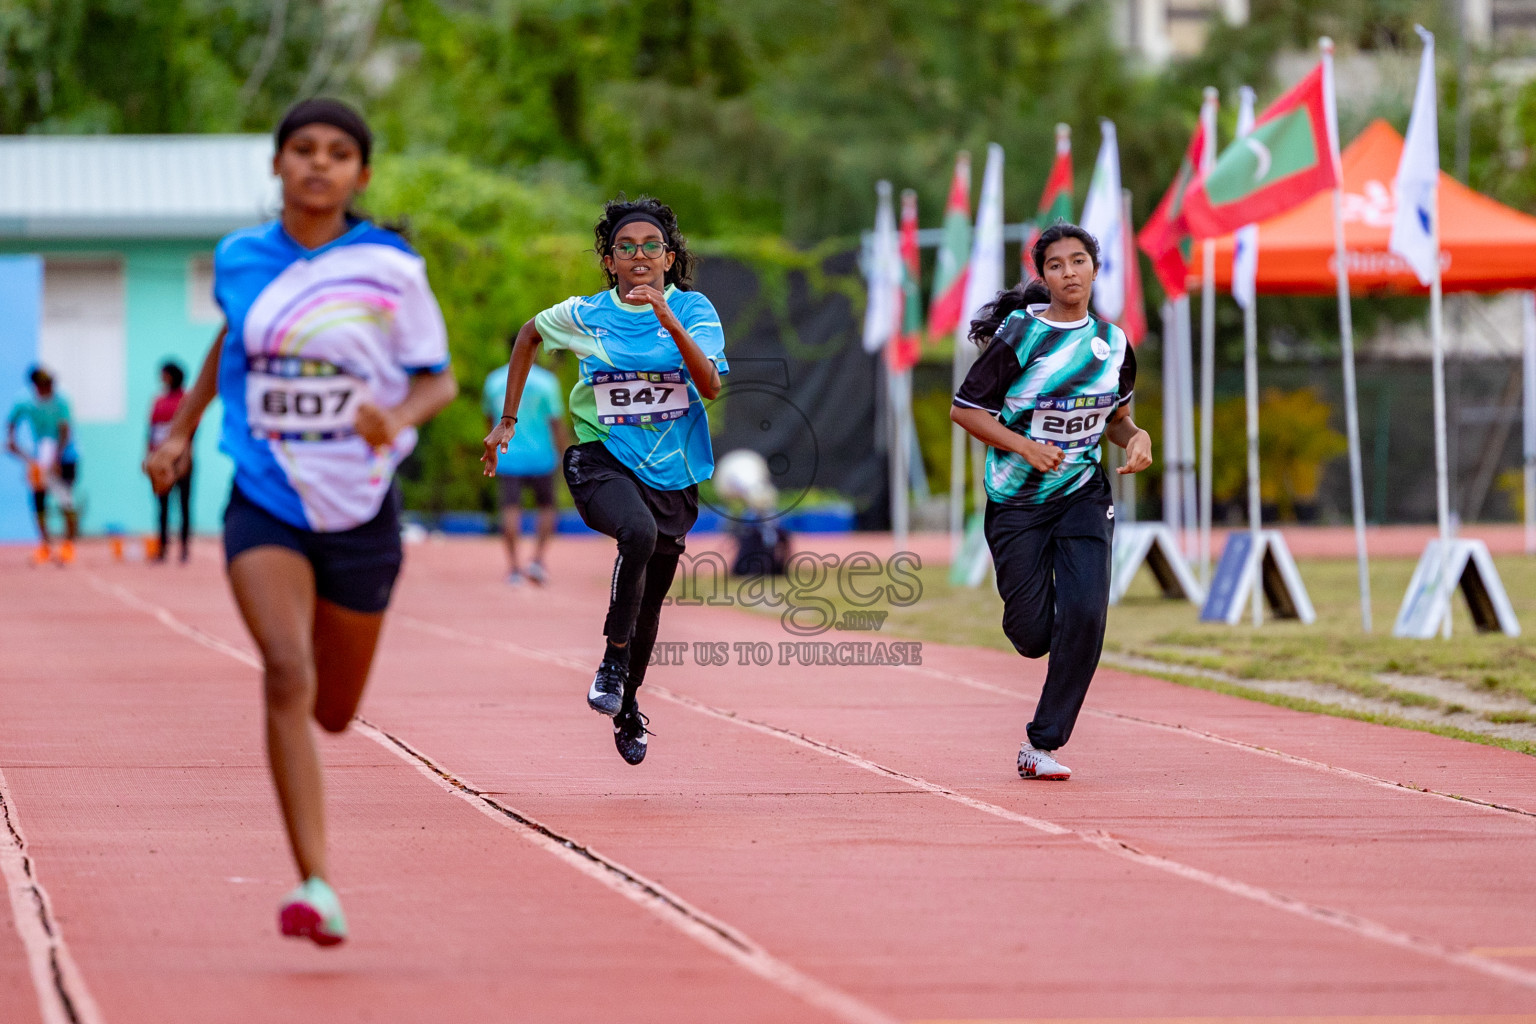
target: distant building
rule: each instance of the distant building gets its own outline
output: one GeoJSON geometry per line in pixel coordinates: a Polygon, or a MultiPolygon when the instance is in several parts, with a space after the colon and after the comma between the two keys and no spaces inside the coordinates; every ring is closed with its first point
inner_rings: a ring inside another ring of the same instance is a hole
{"type": "MultiPolygon", "coordinates": [[[[188,371],[189,384],[223,320],[211,296],[213,247],[224,233],[269,219],[279,207],[270,136],[0,136],[0,401],[6,408],[25,391],[24,370],[35,361],[50,367],[73,408],[81,463],[77,494],[88,533],[116,527],[135,533],[149,532],[156,506],[141,470],[149,411],[158,387],[157,367],[167,358],[177,358],[188,371]]],[[[232,469],[217,452],[218,412],[215,404],[197,437],[194,521],[202,531],[217,528],[232,469]]],[[[21,466],[9,459],[0,469],[0,541],[26,540],[34,535],[21,466]]]]}
{"type": "Polygon", "coordinates": [[[1212,22],[1220,18],[1236,25],[1246,24],[1249,16],[1249,0],[1116,0],[1114,27],[1119,41],[1124,48],[1137,52],[1154,64],[1161,64],[1170,59],[1198,54],[1203,47],[1212,22]]]}

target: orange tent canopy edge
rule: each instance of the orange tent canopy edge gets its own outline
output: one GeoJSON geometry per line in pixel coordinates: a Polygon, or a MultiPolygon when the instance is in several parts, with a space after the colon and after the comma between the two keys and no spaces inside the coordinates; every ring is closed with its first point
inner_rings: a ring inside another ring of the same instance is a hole
{"type": "MultiPolygon", "coordinates": [[[[1470,189],[1441,172],[1439,189],[1443,287],[1444,291],[1483,292],[1536,288],[1536,218],[1509,208],[1470,189]]],[[[1343,211],[1351,292],[1427,294],[1410,268],[1387,248],[1395,206],[1393,186],[1404,140],[1385,120],[1376,120],[1343,151],[1343,211]]],[[[1331,294],[1335,293],[1332,191],[1324,191],[1286,213],[1259,224],[1257,291],[1262,294],[1331,294]]],[[[1216,240],[1216,285],[1223,290],[1230,290],[1234,239],[1228,236],[1216,240]]],[[[1197,242],[1190,287],[1198,288],[1199,246],[1197,242]]]]}

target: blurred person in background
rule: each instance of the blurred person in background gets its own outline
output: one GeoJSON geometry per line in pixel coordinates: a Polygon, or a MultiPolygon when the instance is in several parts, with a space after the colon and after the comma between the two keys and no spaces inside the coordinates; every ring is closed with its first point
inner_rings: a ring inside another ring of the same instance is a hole
{"type": "MultiPolygon", "coordinates": [[[[520,426],[499,456],[495,467],[502,532],[509,560],[508,584],[520,585],[525,579],[542,586],[547,580],[545,554],[556,524],[554,473],[561,453],[571,444],[570,433],[564,421],[564,405],[557,376],[536,363],[531,366],[516,413],[520,426]],[[524,571],[518,555],[523,492],[532,492],[538,519],[532,558],[524,571]]],[[[485,380],[481,404],[490,428],[494,428],[501,417],[506,396],[509,363],[494,368],[485,380]]],[[[515,345],[515,334],[509,343],[515,345]]]]}
{"type": "MultiPolygon", "coordinates": [[[[184,468],[169,491],[157,495],[159,518],[158,545],[154,560],[163,563],[168,556],[169,544],[168,532],[172,491],[176,495],[180,508],[180,561],[186,563],[190,558],[191,500],[192,461],[189,456],[184,463],[184,468]]],[[[169,434],[170,425],[184,397],[183,385],[186,373],[175,360],[168,360],[160,367],[160,378],[163,390],[152,406],[146,457],[151,456],[169,434]]]]}
{"type": "Polygon", "coordinates": [[[50,495],[64,517],[66,533],[56,557],[61,566],[75,559],[74,543],[78,534],[78,515],[74,504],[73,487],[78,473],[78,457],[74,443],[70,409],[64,397],[57,392],[52,374],[38,365],[28,373],[34,395],[15,403],[7,418],[7,451],[25,460],[41,542],[32,557],[33,564],[43,564],[54,556],[47,519],[47,506],[50,495]],[[18,444],[17,427],[24,421],[30,430],[32,451],[27,452],[18,444]]]}

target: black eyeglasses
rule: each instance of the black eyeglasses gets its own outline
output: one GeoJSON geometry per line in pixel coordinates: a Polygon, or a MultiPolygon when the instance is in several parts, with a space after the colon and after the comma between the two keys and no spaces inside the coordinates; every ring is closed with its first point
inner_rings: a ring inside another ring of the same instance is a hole
{"type": "Polygon", "coordinates": [[[648,259],[657,259],[668,249],[664,242],[656,240],[651,240],[638,244],[631,242],[618,242],[613,244],[611,248],[612,253],[620,260],[634,260],[638,253],[648,259]]]}

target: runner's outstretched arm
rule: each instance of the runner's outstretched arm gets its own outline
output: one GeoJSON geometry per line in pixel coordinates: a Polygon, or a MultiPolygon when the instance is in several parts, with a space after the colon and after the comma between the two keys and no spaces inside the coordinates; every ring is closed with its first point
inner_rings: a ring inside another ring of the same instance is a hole
{"type": "Polygon", "coordinates": [[[529,373],[543,339],[536,327],[534,320],[530,319],[520,329],[515,340],[509,363],[508,384],[503,406],[503,415],[498,423],[494,425],[484,440],[485,449],[481,460],[484,465],[484,476],[495,476],[498,453],[506,450],[507,443],[515,435],[516,415],[529,373]]]}
{"type": "Polygon", "coordinates": [[[183,474],[190,460],[191,443],[204,412],[216,395],[221,352],[228,326],[222,327],[206,355],[196,380],[184,396],[169,426],[166,439],[144,462],[143,467],[157,495],[165,495],[183,474]]]}

